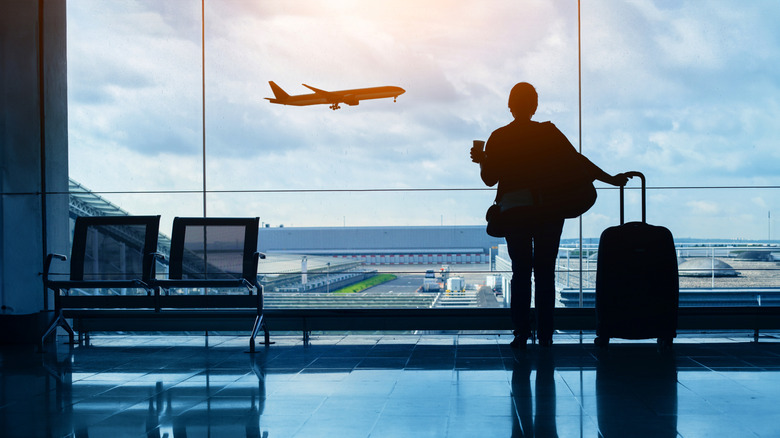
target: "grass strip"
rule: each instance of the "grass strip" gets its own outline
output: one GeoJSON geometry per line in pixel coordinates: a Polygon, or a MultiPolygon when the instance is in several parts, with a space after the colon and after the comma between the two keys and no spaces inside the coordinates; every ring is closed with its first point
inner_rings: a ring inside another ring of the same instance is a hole
{"type": "Polygon", "coordinates": [[[343,288],[334,291],[333,293],[354,293],[363,291],[367,289],[386,282],[394,280],[398,277],[391,274],[379,274],[359,282],[343,288]]]}

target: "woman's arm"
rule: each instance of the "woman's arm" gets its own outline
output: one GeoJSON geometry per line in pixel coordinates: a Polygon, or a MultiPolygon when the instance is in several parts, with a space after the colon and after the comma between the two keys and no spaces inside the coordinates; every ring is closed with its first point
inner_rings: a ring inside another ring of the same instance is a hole
{"type": "Polygon", "coordinates": [[[595,179],[606,183],[615,186],[624,186],[627,184],[628,178],[624,173],[620,173],[613,176],[609,175],[601,169],[597,167],[598,171],[595,179]]]}
{"type": "Polygon", "coordinates": [[[598,180],[611,185],[618,186],[625,186],[629,178],[626,174],[620,173],[613,176],[607,173],[583,155],[578,153],[588,169],[589,167],[589,172],[593,179],[598,180]]]}
{"type": "Polygon", "coordinates": [[[488,186],[492,187],[499,181],[495,171],[495,167],[491,162],[486,151],[488,150],[487,146],[484,151],[476,145],[471,148],[470,155],[473,162],[480,164],[480,175],[484,183],[488,186]]]}

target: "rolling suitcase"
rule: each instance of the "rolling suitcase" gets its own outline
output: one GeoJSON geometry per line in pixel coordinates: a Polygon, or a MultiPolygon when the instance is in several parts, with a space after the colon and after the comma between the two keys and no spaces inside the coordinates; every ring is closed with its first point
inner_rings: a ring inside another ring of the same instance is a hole
{"type": "Polygon", "coordinates": [[[598,250],[596,289],[597,345],[604,347],[608,345],[610,338],[644,339],[657,338],[660,347],[670,347],[676,334],[679,285],[676,254],[672,234],[667,228],[646,223],[646,184],[644,175],[638,172],[629,172],[629,177],[637,176],[641,178],[642,210],[642,221],[624,223],[624,189],[620,187],[620,225],[607,228],[601,235],[598,250]]]}

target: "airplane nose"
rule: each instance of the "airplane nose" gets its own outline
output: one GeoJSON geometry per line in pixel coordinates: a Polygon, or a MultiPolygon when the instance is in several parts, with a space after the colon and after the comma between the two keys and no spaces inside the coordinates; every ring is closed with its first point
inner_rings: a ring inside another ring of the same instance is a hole
{"type": "Polygon", "coordinates": [[[396,87],[399,92],[398,96],[399,95],[403,94],[407,91],[406,90],[400,87],[396,87]]]}

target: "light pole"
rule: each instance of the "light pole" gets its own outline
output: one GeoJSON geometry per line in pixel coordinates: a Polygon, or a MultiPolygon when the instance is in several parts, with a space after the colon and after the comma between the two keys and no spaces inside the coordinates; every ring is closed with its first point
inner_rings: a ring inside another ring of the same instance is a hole
{"type": "Polygon", "coordinates": [[[304,290],[305,292],[305,287],[307,283],[308,279],[307,270],[308,272],[307,265],[307,256],[303,256],[302,258],[301,265],[301,282],[304,290]]]}

